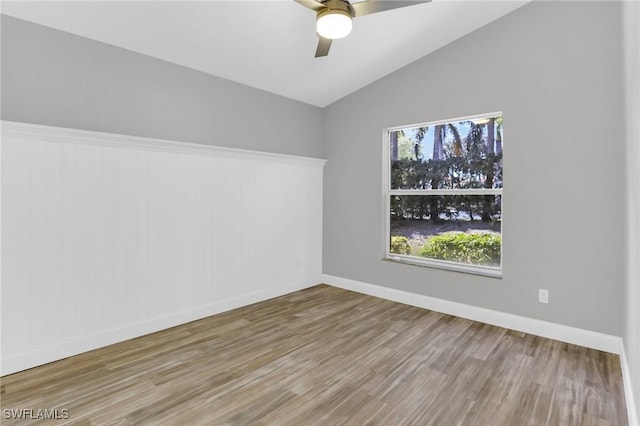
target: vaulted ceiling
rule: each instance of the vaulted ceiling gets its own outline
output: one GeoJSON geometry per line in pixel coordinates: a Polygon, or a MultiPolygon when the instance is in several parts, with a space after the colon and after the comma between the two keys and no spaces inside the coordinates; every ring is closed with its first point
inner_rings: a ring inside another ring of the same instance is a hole
{"type": "Polygon", "coordinates": [[[258,1],[234,0],[227,1],[2,1],[2,13],[151,56],[317,106],[323,107],[520,7],[528,1],[442,0],[360,17],[354,20],[353,32],[344,39],[334,41],[328,58],[313,58],[317,42],[314,13],[291,0],[266,0],[258,1]]]}

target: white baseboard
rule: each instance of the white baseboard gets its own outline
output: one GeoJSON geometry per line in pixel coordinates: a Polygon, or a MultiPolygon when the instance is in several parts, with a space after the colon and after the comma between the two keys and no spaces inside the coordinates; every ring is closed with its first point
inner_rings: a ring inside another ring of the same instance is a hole
{"type": "Polygon", "coordinates": [[[31,368],[126,340],[138,337],[220,313],[280,296],[316,285],[319,281],[315,278],[301,282],[256,292],[182,311],[113,329],[99,332],[63,342],[50,346],[42,347],[26,352],[2,358],[0,365],[0,375],[6,375],[31,368]]]}
{"type": "Polygon", "coordinates": [[[397,302],[489,324],[582,346],[620,355],[623,349],[621,337],[601,333],[549,322],[450,301],[432,297],[329,275],[323,274],[322,278],[323,282],[329,285],[397,302]]]}
{"type": "Polygon", "coordinates": [[[620,358],[622,373],[628,418],[629,426],[640,426],[640,419],[636,408],[633,389],[632,388],[632,380],[625,349],[623,347],[620,354],[620,358]]]}

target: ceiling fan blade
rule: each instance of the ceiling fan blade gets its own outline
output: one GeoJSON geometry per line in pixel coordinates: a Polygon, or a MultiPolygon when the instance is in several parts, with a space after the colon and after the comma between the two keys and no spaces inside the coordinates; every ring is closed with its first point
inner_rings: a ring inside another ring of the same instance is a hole
{"type": "Polygon", "coordinates": [[[429,2],[432,0],[417,1],[419,0],[412,1],[410,0],[370,0],[352,4],[355,13],[355,17],[357,17],[389,10],[401,8],[429,2]]]}
{"type": "Polygon", "coordinates": [[[333,39],[329,39],[322,37],[319,36],[319,39],[316,52],[314,57],[324,57],[328,55],[331,44],[333,39]]]}
{"type": "Polygon", "coordinates": [[[322,2],[318,0],[319,1],[313,0],[295,0],[296,2],[309,9],[316,11],[323,8],[324,6],[322,2]]]}

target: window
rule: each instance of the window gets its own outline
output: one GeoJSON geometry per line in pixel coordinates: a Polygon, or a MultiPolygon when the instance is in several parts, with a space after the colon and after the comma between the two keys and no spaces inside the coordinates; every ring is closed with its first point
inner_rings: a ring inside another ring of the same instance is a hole
{"type": "Polygon", "coordinates": [[[385,209],[385,257],[390,260],[497,277],[501,276],[503,157],[503,120],[501,112],[476,116],[387,129],[385,133],[384,187],[385,209]]]}

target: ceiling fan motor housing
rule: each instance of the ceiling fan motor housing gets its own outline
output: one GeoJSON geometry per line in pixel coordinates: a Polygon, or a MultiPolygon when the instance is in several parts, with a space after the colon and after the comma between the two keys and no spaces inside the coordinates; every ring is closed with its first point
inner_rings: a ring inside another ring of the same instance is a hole
{"type": "Polygon", "coordinates": [[[354,18],[355,14],[353,8],[349,2],[344,0],[328,0],[324,3],[324,7],[318,11],[317,18],[321,18],[320,17],[330,13],[338,13],[343,12],[347,17],[354,18]]]}

